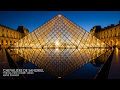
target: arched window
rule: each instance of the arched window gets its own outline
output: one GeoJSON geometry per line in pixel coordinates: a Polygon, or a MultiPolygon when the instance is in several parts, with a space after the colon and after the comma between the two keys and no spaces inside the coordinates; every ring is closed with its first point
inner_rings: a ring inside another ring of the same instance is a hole
{"type": "Polygon", "coordinates": [[[12,41],[10,41],[10,45],[12,45],[12,41]]]}

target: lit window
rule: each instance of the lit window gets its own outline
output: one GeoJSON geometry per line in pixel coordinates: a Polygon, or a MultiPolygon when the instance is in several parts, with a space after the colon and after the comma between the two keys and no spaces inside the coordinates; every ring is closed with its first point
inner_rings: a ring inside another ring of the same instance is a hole
{"type": "Polygon", "coordinates": [[[6,44],[7,46],[8,42],[6,39],[6,44]]]}
{"type": "Polygon", "coordinates": [[[59,42],[57,40],[56,42],[56,46],[59,46],[59,42]]]}
{"type": "Polygon", "coordinates": [[[10,41],[10,46],[12,43],[12,41],[10,41]]]}

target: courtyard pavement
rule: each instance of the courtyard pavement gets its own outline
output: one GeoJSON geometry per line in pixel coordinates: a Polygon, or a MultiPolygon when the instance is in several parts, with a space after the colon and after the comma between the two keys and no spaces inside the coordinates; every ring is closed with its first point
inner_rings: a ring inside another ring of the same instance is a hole
{"type": "Polygon", "coordinates": [[[120,49],[117,48],[116,47],[113,55],[113,58],[111,64],[110,71],[109,72],[108,79],[120,79],[120,49]]]}

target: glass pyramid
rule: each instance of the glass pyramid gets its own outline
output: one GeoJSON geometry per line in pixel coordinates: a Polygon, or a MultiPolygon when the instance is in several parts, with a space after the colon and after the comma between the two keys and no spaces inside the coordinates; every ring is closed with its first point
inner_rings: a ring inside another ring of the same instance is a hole
{"type": "Polygon", "coordinates": [[[72,21],[69,20],[60,14],[58,15],[44,24],[38,28],[36,29],[32,32],[12,45],[11,48],[42,48],[40,49],[49,48],[80,48],[104,48],[109,47],[108,45],[98,39],[94,36],[93,36],[88,32],[72,22],[72,21]]]}
{"type": "Polygon", "coordinates": [[[105,62],[109,56],[111,52],[112,51],[108,49],[111,48],[105,43],[93,36],[88,32],[77,25],[75,24],[71,21],[60,14],[58,15],[41,26],[17,42],[12,45],[10,50],[12,50],[16,53],[14,55],[10,55],[17,60],[17,58],[13,56],[15,55],[18,55],[28,61],[34,64],[40,68],[42,68],[47,72],[57,77],[63,77],[76,70],[82,67],[86,64],[90,62],[94,63],[95,66],[96,64],[94,60],[97,58],[101,62],[105,62]]]}

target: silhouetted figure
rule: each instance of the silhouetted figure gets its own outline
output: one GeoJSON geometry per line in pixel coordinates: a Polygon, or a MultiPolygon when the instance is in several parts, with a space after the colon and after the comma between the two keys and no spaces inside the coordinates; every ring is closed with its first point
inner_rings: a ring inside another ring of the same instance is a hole
{"type": "Polygon", "coordinates": [[[116,47],[114,44],[113,48],[115,49],[116,47]]]}

